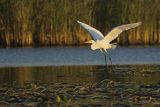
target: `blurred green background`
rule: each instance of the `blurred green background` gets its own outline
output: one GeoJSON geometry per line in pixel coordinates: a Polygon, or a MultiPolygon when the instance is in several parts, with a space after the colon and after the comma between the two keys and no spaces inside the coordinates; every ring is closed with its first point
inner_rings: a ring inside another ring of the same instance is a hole
{"type": "Polygon", "coordinates": [[[76,21],[79,20],[92,26],[103,32],[103,34],[107,34],[113,27],[124,24],[137,22],[141,21],[144,23],[139,27],[121,34],[123,35],[116,40],[120,45],[159,45],[160,43],[160,0],[0,0],[0,47],[25,47],[48,46],[77,46],[84,45],[84,41],[91,39],[88,33],[78,25],[76,21]]]}

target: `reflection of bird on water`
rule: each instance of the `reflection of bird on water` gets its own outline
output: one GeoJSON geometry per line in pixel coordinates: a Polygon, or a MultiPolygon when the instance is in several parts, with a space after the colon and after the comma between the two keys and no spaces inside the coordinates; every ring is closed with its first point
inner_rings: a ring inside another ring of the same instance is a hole
{"type": "Polygon", "coordinates": [[[121,33],[126,30],[128,30],[132,28],[134,28],[142,24],[141,23],[141,22],[129,24],[122,25],[114,28],[104,37],[102,33],[94,28],[86,24],[79,21],[77,21],[78,23],[90,33],[93,39],[94,40],[91,40],[84,43],[90,43],[91,45],[91,49],[93,50],[97,50],[97,49],[101,51],[105,57],[105,62],[107,65],[106,58],[106,54],[105,54],[106,52],[108,56],[110,61],[111,61],[111,65],[112,63],[112,62],[111,58],[108,53],[108,50],[115,49],[117,45],[115,44],[117,43],[111,43],[111,41],[112,41],[118,37],[120,33],[121,33]]]}

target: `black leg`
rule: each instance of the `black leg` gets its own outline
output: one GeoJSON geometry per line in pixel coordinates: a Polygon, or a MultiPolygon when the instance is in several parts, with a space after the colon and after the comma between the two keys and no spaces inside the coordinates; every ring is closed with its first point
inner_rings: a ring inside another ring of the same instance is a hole
{"type": "Polygon", "coordinates": [[[104,52],[103,54],[105,58],[105,61],[106,69],[108,69],[107,63],[106,54],[104,52]]]}
{"type": "Polygon", "coordinates": [[[107,53],[108,56],[111,63],[112,72],[113,71],[114,71],[113,67],[112,60],[109,54],[107,53]]]}

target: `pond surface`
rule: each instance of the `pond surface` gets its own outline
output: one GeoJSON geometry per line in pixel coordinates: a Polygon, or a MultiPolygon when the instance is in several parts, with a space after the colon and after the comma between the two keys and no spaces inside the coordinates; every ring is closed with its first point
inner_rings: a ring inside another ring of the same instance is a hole
{"type": "Polygon", "coordinates": [[[59,66],[49,67],[51,66],[45,67],[10,67],[0,68],[0,86],[4,85],[4,83],[9,85],[7,86],[12,87],[14,86],[19,87],[24,87],[24,86],[26,82],[33,83],[37,83],[37,82],[45,84],[56,83],[68,83],[72,84],[74,83],[93,82],[99,82],[105,79],[111,79],[111,80],[123,83],[129,82],[127,83],[134,83],[139,85],[143,84],[147,85],[148,84],[156,84],[160,82],[159,75],[160,77],[160,65],[114,65],[113,68],[113,72],[110,65],[107,70],[105,66],[59,66]]]}
{"type": "Polygon", "coordinates": [[[4,106],[15,107],[19,106],[34,107],[53,107],[57,106],[64,107],[129,107],[143,107],[141,106],[150,107],[160,107],[160,56],[160,47],[120,47],[115,50],[110,52],[112,59],[114,65],[106,67],[104,64],[104,56],[97,51],[91,51],[88,47],[84,47],[76,48],[70,47],[68,48],[9,48],[5,49],[1,48],[0,51],[0,106],[4,106]]]}
{"type": "MultiPolygon", "coordinates": [[[[43,66],[68,65],[104,65],[104,56],[98,51],[94,51],[90,50],[90,47],[69,47],[63,48],[65,47],[61,48],[4,48],[6,49],[2,48],[0,50],[0,65],[1,67],[8,66],[43,66]]],[[[160,47],[118,47],[118,48],[110,52],[110,56],[112,57],[113,63],[114,64],[160,64],[160,47]]]]}
{"type": "Polygon", "coordinates": [[[112,71],[111,66],[105,67],[107,66],[97,66],[70,66],[34,67],[12,67],[0,68],[0,105],[12,107],[19,106],[44,107],[42,106],[52,107],[57,106],[64,107],[68,106],[89,107],[107,107],[130,107],[134,106],[139,107],[144,106],[148,107],[152,106],[157,107],[160,105],[160,78],[159,80],[160,74],[160,65],[114,65],[112,71]]]}

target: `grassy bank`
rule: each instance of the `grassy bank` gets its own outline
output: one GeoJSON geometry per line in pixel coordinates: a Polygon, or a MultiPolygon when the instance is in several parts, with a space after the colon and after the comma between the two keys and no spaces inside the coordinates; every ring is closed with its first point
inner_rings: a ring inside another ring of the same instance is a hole
{"type": "Polygon", "coordinates": [[[89,24],[93,26],[101,31],[105,34],[109,31],[114,27],[118,25],[135,22],[142,21],[143,25],[135,29],[122,34],[117,40],[118,43],[124,45],[136,45],[134,44],[143,45],[160,45],[160,8],[159,3],[160,5],[160,0],[111,0],[113,1],[107,0],[44,0],[1,0],[0,3],[0,46],[10,47],[11,46],[23,46],[21,47],[30,46],[50,46],[61,45],[59,46],[68,45],[83,45],[85,40],[91,39],[87,32],[79,26],[76,22],[76,19],[89,24]]]}

